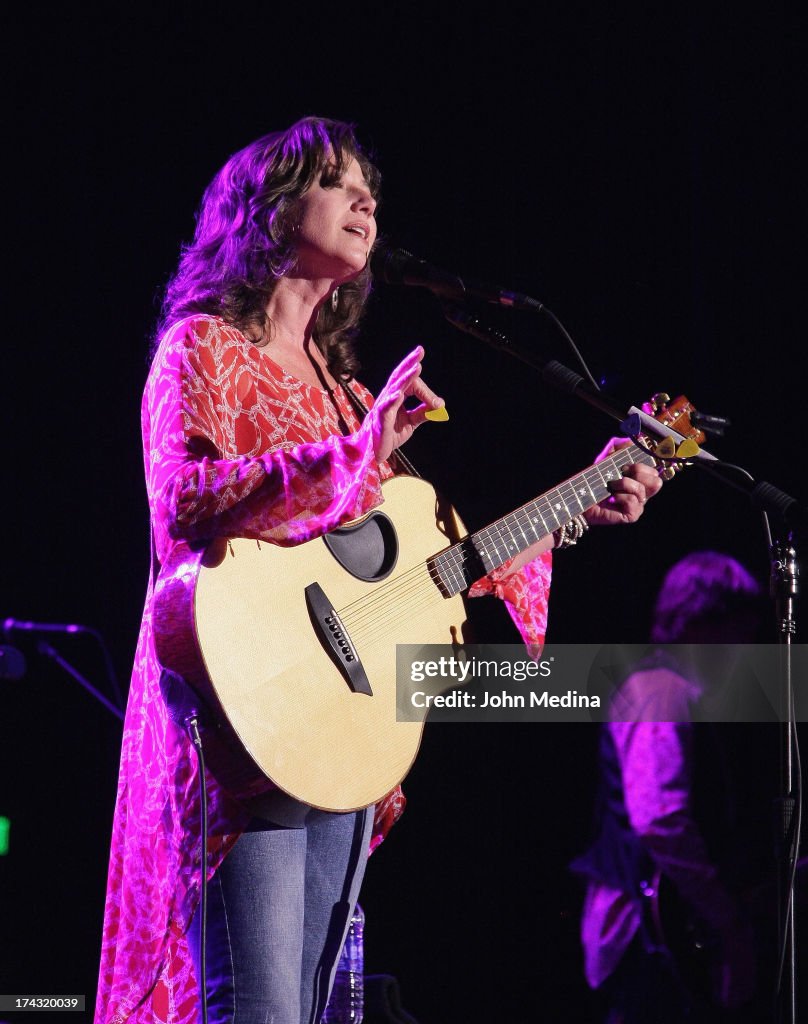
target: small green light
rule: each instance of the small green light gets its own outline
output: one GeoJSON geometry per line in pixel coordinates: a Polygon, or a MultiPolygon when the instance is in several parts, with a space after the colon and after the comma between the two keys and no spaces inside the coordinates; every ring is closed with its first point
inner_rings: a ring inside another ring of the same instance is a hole
{"type": "Polygon", "coordinates": [[[0,815],[0,856],[8,855],[9,849],[10,819],[0,815]]]}

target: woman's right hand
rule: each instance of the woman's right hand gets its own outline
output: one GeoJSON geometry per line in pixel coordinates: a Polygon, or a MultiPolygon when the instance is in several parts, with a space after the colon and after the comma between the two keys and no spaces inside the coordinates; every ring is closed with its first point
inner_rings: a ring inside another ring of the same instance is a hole
{"type": "Polygon", "coordinates": [[[371,431],[376,459],[382,461],[388,459],[393,451],[405,443],[419,425],[425,421],[427,412],[442,407],[445,403],[425,383],[420,376],[424,351],[419,345],[395,368],[365,419],[361,429],[371,431]],[[404,408],[405,399],[413,396],[421,400],[421,404],[411,409],[404,408]]]}

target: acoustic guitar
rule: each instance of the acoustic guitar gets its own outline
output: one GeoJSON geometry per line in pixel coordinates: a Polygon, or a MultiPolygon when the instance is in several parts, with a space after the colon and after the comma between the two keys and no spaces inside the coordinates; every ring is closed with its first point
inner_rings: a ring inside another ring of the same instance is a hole
{"type": "MultiPolygon", "coordinates": [[[[184,544],[161,570],[155,586],[155,643],[164,674],[163,692],[175,720],[198,710],[207,765],[224,787],[244,799],[276,786],[300,801],[325,810],[346,811],[372,805],[403,780],[417,755],[424,723],[396,721],[396,644],[462,644],[467,630],[463,593],[477,580],[610,495],[607,485],[633,463],[664,466],[663,475],[679,464],[669,437],[656,446],[623,448],[481,530],[468,536],[455,510],[421,479],[399,476],[383,483],[384,504],[358,521],[295,547],[281,547],[248,539],[216,540],[194,554],[184,544]],[[664,444],[668,453],[663,464],[657,454],[664,444]]],[[[691,426],[687,398],[660,405],[656,418],[699,444],[705,436],[691,426]]]]}

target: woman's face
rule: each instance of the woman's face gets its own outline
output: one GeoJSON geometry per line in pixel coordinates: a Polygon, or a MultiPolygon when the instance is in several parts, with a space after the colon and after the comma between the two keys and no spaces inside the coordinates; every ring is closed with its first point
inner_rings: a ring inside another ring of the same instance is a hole
{"type": "Polygon", "coordinates": [[[359,165],[354,158],[345,167],[341,179],[326,188],[317,180],[301,198],[298,229],[294,237],[298,259],[298,273],[305,277],[316,279],[326,278],[336,283],[354,278],[366,265],[369,253],[376,238],[375,203],[359,165]]]}

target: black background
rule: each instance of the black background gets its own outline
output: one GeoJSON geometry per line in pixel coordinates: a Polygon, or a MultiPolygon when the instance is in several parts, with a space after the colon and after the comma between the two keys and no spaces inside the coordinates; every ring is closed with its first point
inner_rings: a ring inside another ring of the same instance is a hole
{"type": "MultiPolygon", "coordinates": [[[[5,295],[3,371],[5,553],[0,615],[87,624],[101,630],[122,680],[130,670],[148,568],[148,531],[139,437],[139,405],[158,300],[207,182],[231,152],[258,136],[312,112],[353,121],[383,172],[382,234],[435,264],[527,292],[545,302],[573,335],[593,371],[625,407],[663,389],[733,421],[728,435],[709,447],[804,501],[804,27],[786,7],[695,4],[510,4],[475,14],[464,4],[313,5],[131,7],[126,14],[20,9],[5,33],[5,295]]],[[[409,810],[370,863],[364,894],[367,967],[399,976],[407,1008],[424,1024],[477,1020],[587,1019],[593,1007],[582,980],[576,934],[579,893],[565,866],[585,841],[594,779],[594,732],[579,726],[458,726],[427,726],[421,755],[407,782],[409,810]]],[[[94,992],[120,729],[111,716],[26,638],[14,638],[29,660],[25,679],[2,683],[0,813],[12,818],[10,854],[0,861],[2,990],[94,992]]],[[[422,471],[453,499],[470,527],[481,526],[591,462],[616,426],[589,406],[553,391],[531,370],[447,325],[431,293],[377,286],[363,333],[363,379],[374,390],[416,342],[426,346],[424,377],[446,400],[452,420],[420,430],[407,449],[422,471]]],[[[689,468],[668,485],[637,526],[591,531],[578,547],[557,555],[548,639],[595,643],[644,639],[653,595],[666,567],[692,548],[716,547],[742,559],[765,583],[769,557],[759,517],[744,496],[689,468]]],[[[575,366],[561,335],[544,318],[491,310],[490,317],[514,340],[575,366]]],[[[54,646],[96,686],[108,685],[99,647],[88,637],[64,637],[54,646]]],[[[487,639],[514,639],[508,619],[492,601],[475,609],[487,639]]],[[[777,767],[759,755],[761,778],[777,767]]]]}

